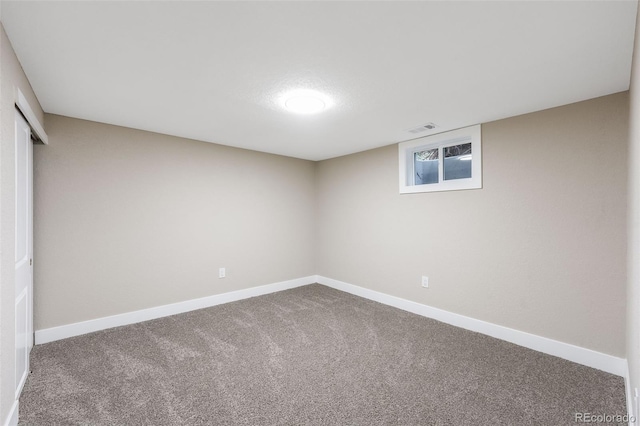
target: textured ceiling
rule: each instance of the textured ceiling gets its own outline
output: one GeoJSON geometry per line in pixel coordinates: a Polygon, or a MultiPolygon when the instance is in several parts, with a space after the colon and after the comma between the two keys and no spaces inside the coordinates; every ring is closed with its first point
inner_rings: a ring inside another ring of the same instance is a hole
{"type": "Polygon", "coordinates": [[[47,112],[317,161],[417,137],[406,130],[430,121],[439,127],[419,136],[521,114],[626,90],[629,84],[636,11],[636,1],[498,2],[144,2],[112,2],[2,1],[1,20],[40,101],[47,112]],[[308,116],[293,115],[282,108],[279,95],[295,88],[315,89],[329,95],[335,104],[323,114],[308,116]]]}

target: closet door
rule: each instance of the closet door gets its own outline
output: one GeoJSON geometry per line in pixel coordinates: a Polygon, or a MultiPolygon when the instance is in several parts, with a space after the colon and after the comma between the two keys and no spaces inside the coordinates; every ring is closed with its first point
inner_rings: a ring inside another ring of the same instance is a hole
{"type": "Polygon", "coordinates": [[[31,131],[29,125],[18,110],[15,110],[15,155],[16,159],[15,170],[16,207],[15,214],[16,229],[15,250],[15,336],[16,341],[15,382],[16,398],[18,398],[26,380],[29,370],[29,352],[33,343],[33,324],[32,320],[33,294],[33,237],[33,216],[32,195],[33,191],[32,176],[32,151],[31,131]]]}

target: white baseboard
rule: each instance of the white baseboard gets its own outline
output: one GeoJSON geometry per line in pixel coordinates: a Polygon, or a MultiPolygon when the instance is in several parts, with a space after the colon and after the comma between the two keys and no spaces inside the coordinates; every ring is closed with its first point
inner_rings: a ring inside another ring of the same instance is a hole
{"type": "Polygon", "coordinates": [[[269,284],[231,292],[155,307],[71,324],[39,330],[35,331],[35,344],[42,344],[71,337],[120,326],[136,323],[186,312],[267,294],[315,283],[316,275],[269,284]]]}
{"type": "Polygon", "coordinates": [[[624,378],[625,382],[625,388],[627,408],[627,413],[630,419],[629,426],[637,426],[637,417],[640,413],[638,413],[638,399],[632,386],[630,380],[630,372],[627,360],[625,362],[626,370],[624,378]]]}
{"type": "Polygon", "coordinates": [[[631,417],[635,415],[633,405],[633,400],[631,386],[630,381],[630,377],[629,368],[627,362],[625,376],[624,375],[625,392],[627,408],[627,414],[631,417]]]}
{"type": "Polygon", "coordinates": [[[627,363],[625,359],[566,343],[524,332],[432,307],[347,283],[317,275],[316,282],[343,291],[368,299],[449,324],[472,331],[477,332],[525,347],[594,368],[623,377],[627,376],[627,363]]]}
{"type": "Polygon", "coordinates": [[[468,317],[354,285],[318,275],[315,275],[191,300],[66,325],[35,331],[35,343],[40,344],[110,328],[131,324],[258,296],[314,283],[318,283],[368,299],[462,328],[487,335],[525,347],[624,377],[628,377],[627,364],[625,359],[517,330],[468,317]]]}
{"type": "Polygon", "coordinates": [[[5,426],[14,426],[18,425],[19,409],[19,401],[15,400],[4,423],[2,424],[5,426]]]}

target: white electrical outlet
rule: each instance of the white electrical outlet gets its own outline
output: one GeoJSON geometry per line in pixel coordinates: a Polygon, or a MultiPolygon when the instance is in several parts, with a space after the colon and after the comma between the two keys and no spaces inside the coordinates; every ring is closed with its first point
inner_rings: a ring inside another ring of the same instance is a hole
{"type": "Polygon", "coordinates": [[[427,288],[429,287],[429,278],[426,276],[422,276],[422,287],[427,288]]]}
{"type": "Polygon", "coordinates": [[[219,278],[225,278],[226,276],[226,268],[222,267],[224,268],[219,268],[219,278]]]}

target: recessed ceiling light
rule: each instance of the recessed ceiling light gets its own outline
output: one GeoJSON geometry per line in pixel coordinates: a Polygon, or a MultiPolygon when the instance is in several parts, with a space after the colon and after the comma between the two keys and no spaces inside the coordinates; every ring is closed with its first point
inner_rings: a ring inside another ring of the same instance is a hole
{"type": "Polygon", "coordinates": [[[289,111],[298,114],[315,114],[321,112],[330,107],[331,103],[327,97],[321,93],[309,90],[298,90],[289,92],[282,96],[282,101],[285,108],[289,111]]]}
{"type": "Polygon", "coordinates": [[[286,108],[290,111],[295,113],[302,114],[312,114],[320,112],[325,109],[325,104],[321,99],[309,96],[298,96],[287,99],[285,103],[286,108]]]}

